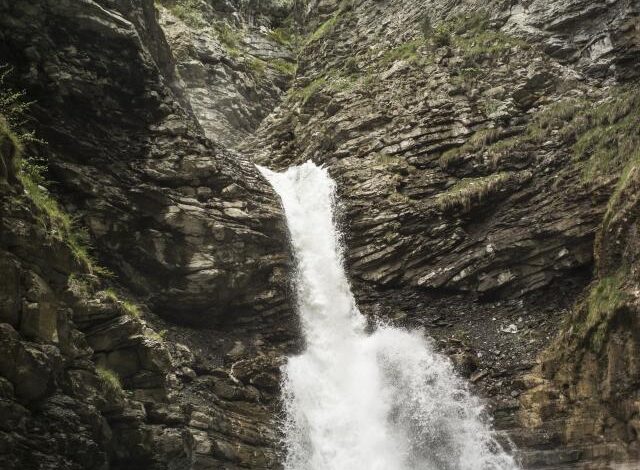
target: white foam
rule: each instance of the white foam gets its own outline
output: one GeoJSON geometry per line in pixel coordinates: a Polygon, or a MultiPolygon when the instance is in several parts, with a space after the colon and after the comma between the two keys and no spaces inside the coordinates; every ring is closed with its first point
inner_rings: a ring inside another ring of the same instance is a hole
{"type": "Polygon", "coordinates": [[[343,266],[340,237],[334,221],[335,184],[326,171],[309,162],[280,173],[260,168],[282,200],[297,262],[296,284],[299,312],[307,347],[302,354],[289,359],[283,371],[283,389],[285,409],[284,437],[287,453],[285,468],[289,470],[508,470],[519,468],[497,443],[490,428],[482,418],[483,409],[479,400],[469,393],[463,380],[456,376],[449,360],[436,352],[421,331],[411,331],[380,325],[371,334],[365,333],[365,322],[356,305],[343,266]]]}

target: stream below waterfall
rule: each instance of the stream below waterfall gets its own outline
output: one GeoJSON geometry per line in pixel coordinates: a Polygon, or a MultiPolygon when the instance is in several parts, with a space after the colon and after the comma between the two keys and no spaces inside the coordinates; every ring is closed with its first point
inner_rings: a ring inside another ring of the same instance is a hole
{"type": "Polygon", "coordinates": [[[259,168],[281,198],[297,263],[295,282],[298,306],[305,342],[305,352],[288,359],[283,371],[283,397],[285,412],[283,431],[287,470],[511,470],[519,468],[514,459],[502,449],[488,423],[481,401],[470,393],[464,381],[456,375],[449,359],[437,352],[422,331],[411,331],[379,323],[372,333],[367,332],[365,319],[356,306],[344,268],[341,238],[335,222],[336,186],[326,170],[308,162],[281,173],[259,168]]]}

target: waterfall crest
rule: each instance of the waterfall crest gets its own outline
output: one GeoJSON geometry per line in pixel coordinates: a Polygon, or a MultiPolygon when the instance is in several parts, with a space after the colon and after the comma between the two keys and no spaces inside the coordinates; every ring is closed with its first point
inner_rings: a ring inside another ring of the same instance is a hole
{"type": "Polygon", "coordinates": [[[380,324],[372,334],[365,331],[365,321],[355,303],[344,268],[340,236],[334,221],[335,184],[326,170],[308,162],[280,174],[258,167],[281,197],[297,262],[296,283],[298,307],[307,349],[301,354],[290,358],[283,370],[283,395],[286,414],[283,432],[287,454],[285,464],[286,470],[511,470],[519,468],[513,458],[504,452],[483,418],[482,403],[468,391],[464,382],[455,373],[449,360],[438,353],[420,331],[411,331],[380,324]]]}

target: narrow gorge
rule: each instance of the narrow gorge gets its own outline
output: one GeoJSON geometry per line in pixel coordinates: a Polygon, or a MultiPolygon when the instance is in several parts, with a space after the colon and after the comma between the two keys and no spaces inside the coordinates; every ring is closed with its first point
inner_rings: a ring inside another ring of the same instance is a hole
{"type": "Polygon", "coordinates": [[[0,468],[10,470],[179,470],[183,469],[388,470],[635,469],[640,457],[640,1],[627,0],[0,0],[0,468]]]}

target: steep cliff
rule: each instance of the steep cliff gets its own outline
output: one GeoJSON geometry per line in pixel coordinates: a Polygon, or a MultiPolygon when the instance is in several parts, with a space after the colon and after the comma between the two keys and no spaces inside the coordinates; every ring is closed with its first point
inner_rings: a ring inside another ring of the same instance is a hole
{"type": "MultiPolygon", "coordinates": [[[[295,341],[295,321],[288,299],[289,258],[285,228],[276,195],[246,158],[205,138],[181,82],[153,2],[104,1],[44,2],[0,2],[0,62],[12,65],[2,92],[13,97],[12,89],[26,89],[26,100],[33,100],[26,122],[46,144],[26,145],[17,180],[15,171],[3,171],[2,204],[2,399],[3,413],[1,457],[3,468],[160,468],[173,467],[219,468],[223,465],[269,469],[276,465],[273,411],[279,360],[295,341]],[[36,154],[47,160],[46,184],[29,171],[36,154]]],[[[7,130],[1,144],[7,162],[18,163],[13,143],[20,141],[7,130]]]]}
{"type": "MultiPolygon", "coordinates": [[[[638,58],[637,2],[400,2],[319,1],[312,4],[306,18],[308,34],[301,48],[295,82],[282,103],[243,147],[265,165],[281,168],[310,159],[327,166],[339,183],[347,238],[349,268],[357,282],[361,305],[372,315],[427,328],[493,405],[497,425],[512,437],[526,466],[554,466],[565,463],[637,458],[636,412],[638,375],[631,357],[638,340],[631,323],[617,328],[628,333],[605,333],[617,326],[612,313],[598,316],[599,360],[585,358],[584,342],[553,340],[556,370],[544,372],[554,391],[541,398],[532,376],[526,376],[561,328],[576,330],[585,310],[579,300],[587,290],[595,258],[617,269],[619,264],[601,247],[623,245],[606,227],[624,184],[637,160],[638,92],[636,83],[638,58]],[[575,420],[565,423],[553,400],[565,384],[564,411],[575,420]],[[616,399],[601,381],[617,383],[616,399]],[[600,424],[584,427],[588,418],[600,424]]],[[[605,295],[623,296],[631,305],[638,301],[625,270],[605,295]]],[[[633,217],[619,219],[624,231],[637,231],[633,217]]],[[[607,283],[610,275],[598,268],[596,276],[607,283]]]]}
{"type": "Polygon", "coordinates": [[[303,1],[203,0],[0,0],[0,64],[11,65],[0,92],[32,102],[25,119],[15,122],[0,107],[0,463],[3,468],[280,468],[278,427],[279,365],[300,343],[288,281],[292,263],[279,199],[253,166],[254,162],[281,169],[310,159],[327,167],[339,186],[348,268],[364,314],[426,331],[488,401],[504,440],[513,440],[525,467],[606,466],[611,461],[638,458],[639,381],[638,168],[640,5],[636,0],[590,1],[322,0],[303,1]],[[32,128],[43,145],[22,134],[32,128]]]}

